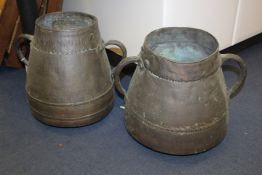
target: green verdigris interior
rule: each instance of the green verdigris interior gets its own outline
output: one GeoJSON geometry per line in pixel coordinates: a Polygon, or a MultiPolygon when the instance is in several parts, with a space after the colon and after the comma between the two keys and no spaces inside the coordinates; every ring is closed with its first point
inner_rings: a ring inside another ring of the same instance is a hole
{"type": "Polygon", "coordinates": [[[206,32],[201,30],[189,28],[177,28],[167,28],[161,29],[151,33],[147,38],[146,42],[151,50],[156,54],[173,61],[181,63],[188,63],[197,62],[205,59],[211,54],[217,50],[218,44],[216,40],[213,36],[206,32]]]}
{"type": "Polygon", "coordinates": [[[93,17],[87,14],[76,12],[61,12],[57,13],[54,13],[43,16],[38,19],[40,20],[37,20],[37,24],[45,28],[52,30],[66,30],[79,29],[90,26],[90,25],[94,23],[94,21],[93,17]]]}

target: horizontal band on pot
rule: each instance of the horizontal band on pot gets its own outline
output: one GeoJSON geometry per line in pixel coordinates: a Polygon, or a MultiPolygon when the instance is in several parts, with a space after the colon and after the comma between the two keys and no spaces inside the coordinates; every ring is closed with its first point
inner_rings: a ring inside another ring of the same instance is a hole
{"type": "Polygon", "coordinates": [[[141,57],[144,63],[145,68],[146,68],[156,75],[165,79],[167,79],[177,81],[192,81],[201,79],[210,75],[217,71],[217,70],[221,65],[221,61],[218,57],[218,52],[212,55],[207,59],[203,60],[199,62],[191,63],[177,63],[167,59],[152,54],[152,52],[145,49],[141,52],[141,57]]]}

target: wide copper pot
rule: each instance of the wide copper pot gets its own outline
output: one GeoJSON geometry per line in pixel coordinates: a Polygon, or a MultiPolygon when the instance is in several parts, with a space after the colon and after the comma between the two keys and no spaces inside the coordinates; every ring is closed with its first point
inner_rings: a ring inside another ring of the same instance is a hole
{"type": "Polygon", "coordinates": [[[60,12],[56,13],[52,13],[39,17],[36,21],[34,36],[23,34],[18,39],[17,45],[18,49],[17,52],[20,59],[26,64],[27,70],[26,90],[30,107],[34,116],[41,121],[50,125],[61,127],[74,127],[81,126],[93,123],[101,119],[112,109],[114,101],[114,90],[110,65],[105,50],[105,46],[110,45],[116,45],[120,47],[125,57],[126,53],[126,49],[120,42],[113,40],[104,43],[100,35],[97,18],[88,14],[77,12],[60,12]],[[27,39],[31,41],[29,61],[25,59],[19,45],[22,39],[27,39]]]}
{"type": "Polygon", "coordinates": [[[169,28],[163,28],[152,32],[146,37],[141,51],[139,56],[131,57],[123,59],[117,67],[115,73],[115,84],[118,90],[124,95],[125,105],[124,113],[125,115],[125,124],[128,131],[134,138],[146,146],[155,150],[166,153],[180,155],[194,154],[205,151],[213,147],[222,141],[226,133],[228,125],[228,114],[229,100],[238,92],[245,80],[246,74],[246,66],[243,60],[239,56],[232,54],[220,54],[217,40],[210,34],[202,30],[191,28],[180,28],[173,27],[169,28]],[[232,60],[238,63],[240,73],[238,79],[234,85],[228,89],[226,86],[221,66],[226,60],[232,60]],[[119,75],[121,71],[126,65],[135,62],[137,66],[132,78],[127,92],[121,85],[119,75]]]}

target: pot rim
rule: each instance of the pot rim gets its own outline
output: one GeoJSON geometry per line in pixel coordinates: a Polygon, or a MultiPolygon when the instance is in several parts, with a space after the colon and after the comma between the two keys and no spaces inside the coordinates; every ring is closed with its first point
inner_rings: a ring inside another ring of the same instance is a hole
{"type": "Polygon", "coordinates": [[[143,46],[143,49],[146,49],[149,53],[158,58],[166,60],[176,64],[184,65],[188,65],[193,64],[204,62],[210,59],[214,58],[214,57],[218,52],[219,54],[219,44],[216,38],[210,33],[204,30],[196,28],[190,27],[164,27],[154,30],[148,34],[145,38],[143,46]],[[173,30],[176,29],[188,29],[201,32],[204,33],[209,36],[213,39],[216,45],[216,50],[215,48],[213,52],[212,50],[212,53],[202,59],[198,61],[186,62],[178,62],[167,57],[161,56],[161,55],[154,52],[150,47],[148,41],[151,36],[155,34],[159,33],[164,30],[173,30]]]}
{"type": "Polygon", "coordinates": [[[61,11],[59,12],[54,12],[46,14],[37,18],[35,22],[35,26],[40,28],[41,29],[48,31],[57,32],[61,32],[65,31],[72,32],[78,31],[76,32],[88,30],[91,27],[97,25],[98,21],[96,16],[87,13],[75,11],[61,11]],[[82,27],[67,29],[56,29],[52,28],[42,25],[41,24],[42,20],[43,22],[45,17],[46,18],[48,16],[56,15],[59,14],[75,14],[84,16],[89,17],[92,21],[91,23],[86,26],[82,27]]]}

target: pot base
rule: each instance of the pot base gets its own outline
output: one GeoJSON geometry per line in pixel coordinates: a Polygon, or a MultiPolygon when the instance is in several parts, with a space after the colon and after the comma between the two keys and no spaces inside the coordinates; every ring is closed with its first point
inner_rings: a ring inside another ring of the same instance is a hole
{"type": "Polygon", "coordinates": [[[114,102],[114,91],[113,87],[106,92],[97,98],[87,102],[83,103],[69,104],[65,105],[59,104],[48,104],[40,101],[28,95],[28,99],[33,116],[40,121],[46,124],[58,127],[78,127],[92,124],[100,120],[108,114],[112,110],[114,102]]]}
{"type": "Polygon", "coordinates": [[[132,137],[142,144],[156,151],[169,154],[180,155],[186,155],[195,154],[199,153],[204,152],[214,147],[220,143],[224,138],[226,134],[227,126],[227,117],[223,118],[210,127],[202,129],[195,131],[176,131],[166,128],[159,127],[148,122],[137,116],[129,111],[130,112],[125,112],[125,124],[128,131],[132,137]]]}
{"type": "Polygon", "coordinates": [[[39,113],[33,109],[31,108],[32,115],[39,121],[52,126],[61,127],[79,127],[92,124],[97,122],[104,118],[112,109],[114,103],[113,102],[110,104],[104,109],[94,114],[84,116],[79,118],[65,119],[54,119],[50,117],[44,116],[39,113]]]}

